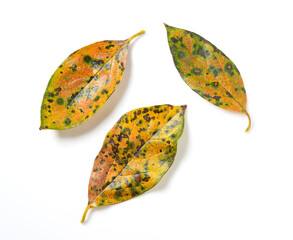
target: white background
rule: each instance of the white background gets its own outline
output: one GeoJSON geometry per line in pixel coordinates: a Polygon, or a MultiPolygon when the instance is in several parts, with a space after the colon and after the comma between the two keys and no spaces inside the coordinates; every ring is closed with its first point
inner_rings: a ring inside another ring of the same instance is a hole
{"type": "Polygon", "coordinates": [[[1,68],[1,109],[0,192],[0,239],[39,239],[80,239],[201,240],[254,240],[293,239],[293,156],[292,151],[293,121],[292,112],[293,90],[293,51],[292,16],[293,2],[288,0],[270,1],[189,1],[185,0],[169,1],[52,1],[2,1],[0,7],[1,36],[0,40],[1,68]],[[158,185],[148,192],[136,198],[123,203],[90,211],[85,224],[79,223],[87,201],[87,186],[94,159],[100,149],[105,136],[121,115],[135,108],[166,103],[176,105],[187,104],[185,129],[179,143],[177,155],[174,164],[158,185]],[[126,39],[143,29],[147,32],[130,44],[128,65],[122,82],[110,99],[89,121],[73,129],[61,131],[39,130],[41,101],[50,76],[64,59],[75,50],[97,41],[126,39]],[[191,90],[181,79],[173,63],[167,42],[166,33],[163,22],[198,33],[213,43],[235,62],[243,77],[248,98],[248,110],[253,122],[250,132],[244,133],[248,122],[245,115],[221,109],[207,102],[191,90]]]}

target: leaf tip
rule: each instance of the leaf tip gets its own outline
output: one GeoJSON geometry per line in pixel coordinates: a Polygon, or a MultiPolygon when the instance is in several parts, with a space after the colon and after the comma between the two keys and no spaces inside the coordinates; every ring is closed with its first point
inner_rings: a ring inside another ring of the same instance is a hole
{"type": "Polygon", "coordinates": [[[164,22],[163,23],[166,29],[170,26],[164,22]]]}
{"type": "Polygon", "coordinates": [[[41,125],[39,128],[39,130],[43,130],[44,129],[41,125]]]}
{"type": "Polygon", "coordinates": [[[182,105],[181,107],[183,110],[184,112],[186,110],[187,106],[188,105],[182,105]]]}

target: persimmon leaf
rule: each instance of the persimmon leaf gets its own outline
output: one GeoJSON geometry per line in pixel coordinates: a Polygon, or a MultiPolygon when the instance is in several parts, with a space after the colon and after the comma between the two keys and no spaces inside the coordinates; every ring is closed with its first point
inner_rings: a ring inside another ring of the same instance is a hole
{"type": "Polygon", "coordinates": [[[108,40],[94,43],[84,47],[72,53],[58,68],[51,77],[44,95],[41,110],[41,125],[40,129],[53,129],[60,130],[74,127],[89,119],[95,112],[101,108],[117,87],[121,80],[127,63],[128,49],[129,42],[136,37],[144,33],[144,30],[127,39],[122,41],[117,40],[113,41],[108,40]]]}
{"type": "Polygon", "coordinates": [[[169,26],[165,23],[170,50],[176,67],[180,75],[190,88],[208,101],[221,108],[228,109],[246,114],[249,120],[249,124],[246,131],[250,130],[251,120],[246,108],[247,97],[242,78],[239,71],[236,66],[224,53],[211,43],[199,35],[195,33],[182,29],[169,26]]]}
{"type": "Polygon", "coordinates": [[[141,194],[150,189],[157,184],[173,163],[177,149],[177,142],[183,132],[184,124],[184,114],[186,106],[159,105],[159,106],[146,107],[137,109],[124,114],[115,125],[108,133],[104,141],[102,148],[95,160],[91,175],[89,182],[88,193],[88,204],[81,221],[83,222],[89,209],[118,203],[125,201],[141,194]]]}

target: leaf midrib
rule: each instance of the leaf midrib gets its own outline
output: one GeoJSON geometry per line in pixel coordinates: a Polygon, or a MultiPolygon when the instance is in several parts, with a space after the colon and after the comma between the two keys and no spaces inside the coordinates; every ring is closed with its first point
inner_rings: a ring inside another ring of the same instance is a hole
{"type": "MultiPolygon", "coordinates": [[[[247,112],[245,108],[237,101],[239,100],[236,100],[235,96],[231,94],[224,86],[225,85],[223,85],[221,80],[217,79],[217,80],[224,89],[226,91],[230,93],[232,97],[232,98],[245,112],[247,115],[247,112]]],[[[188,53],[194,60],[194,62],[197,62],[198,61],[195,56],[191,53],[191,50],[190,52],[188,48],[188,53]]],[[[214,55],[222,68],[223,70],[224,68],[224,67],[222,63],[220,61],[216,55],[214,55]]],[[[209,66],[209,65],[206,58],[204,58],[207,66],[209,66]]],[[[206,81],[205,74],[204,77],[201,79],[203,79],[205,83],[206,81]]],[[[210,42],[209,43],[213,46],[211,47],[216,47],[210,42]]],[[[200,37],[201,37],[201,36],[195,33],[194,34],[196,35],[200,37]]],[[[197,45],[200,42],[196,40],[197,45]]],[[[208,44],[204,43],[203,46],[207,45],[208,44]]],[[[224,75],[226,80],[227,80],[227,79],[226,75],[224,75]]],[[[184,31],[187,31],[183,29],[181,29],[184,31]]],[[[220,49],[219,50],[222,52],[220,49]]]]}
{"type": "MultiPolygon", "coordinates": [[[[126,41],[115,53],[112,57],[107,60],[96,73],[92,76],[91,76],[92,78],[90,82],[86,84],[83,88],[87,87],[92,81],[96,75],[100,73],[100,72],[104,67],[106,64],[113,60],[119,51],[128,45],[129,41],[129,39],[127,39],[123,41],[126,41]]],[[[68,103],[67,108],[69,108],[72,104],[78,97],[80,93],[83,89],[79,90],[81,91],[78,91],[77,95],[68,103]]],[[[110,41],[118,41],[116,40],[107,40],[110,41]]],[[[112,70],[112,66],[111,64],[111,68],[112,70]]]]}
{"type": "MultiPolygon", "coordinates": [[[[124,167],[116,176],[107,186],[107,187],[104,188],[103,191],[99,192],[101,193],[99,194],[94,198],[96,199],[107,189],[110,184],[116,180],[116,179],[120,174],[133,159],[137,157],[135,156],[140,150],[142,148],[147,144],[158,131],[156,133],[152,134],[152,136],[137,150],[133,156],[130,161],[128,161],[126,165],[124,167]]],[[[181,112],[177,113],[169,120],[163,125],[162,126],[160,129],[162,128],[176,116],[179,114],[181,114],[179,113],[181,112]]],[[[106,180],[109,172],[108,170],[107,176],[106,174],[105,180],[106,180]]],[[[181,109],[181,106],[179,106],[179,109],[181,109]]],[[[137,118],[136,123],[138,120],[137,118]]],[[[96,200],[92,201],[95,202],[95,201],[96,200]]],[[[158,139],[157,141],[159,141],[158,139]]]]}

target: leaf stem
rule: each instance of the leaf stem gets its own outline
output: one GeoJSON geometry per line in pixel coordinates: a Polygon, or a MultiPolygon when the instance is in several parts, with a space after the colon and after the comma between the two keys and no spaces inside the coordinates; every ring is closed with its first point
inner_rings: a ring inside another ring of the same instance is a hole
{"type": "Polygon", "coordinates": [[[84,222],[88,211],[90,209],[90,205],[88,205],[85,210],[82,217],[81,222],[82,224],[84,222]]]}
{"type": "Polygon", "coordinates": [[[134,35],[127,40],[127,42],[129,42],[133,40],[135,38],[145,33],[145,30],[143,30],[139,32],[134,35]]]}
{"type": "Polygon", "coordinates": [[[245,113],[247,115],[249,122],[249,124],[246,130],[244,131],[247,132],[248,132],[251,126],[251,120],[250,116],[246,110],[245,113]]]}

